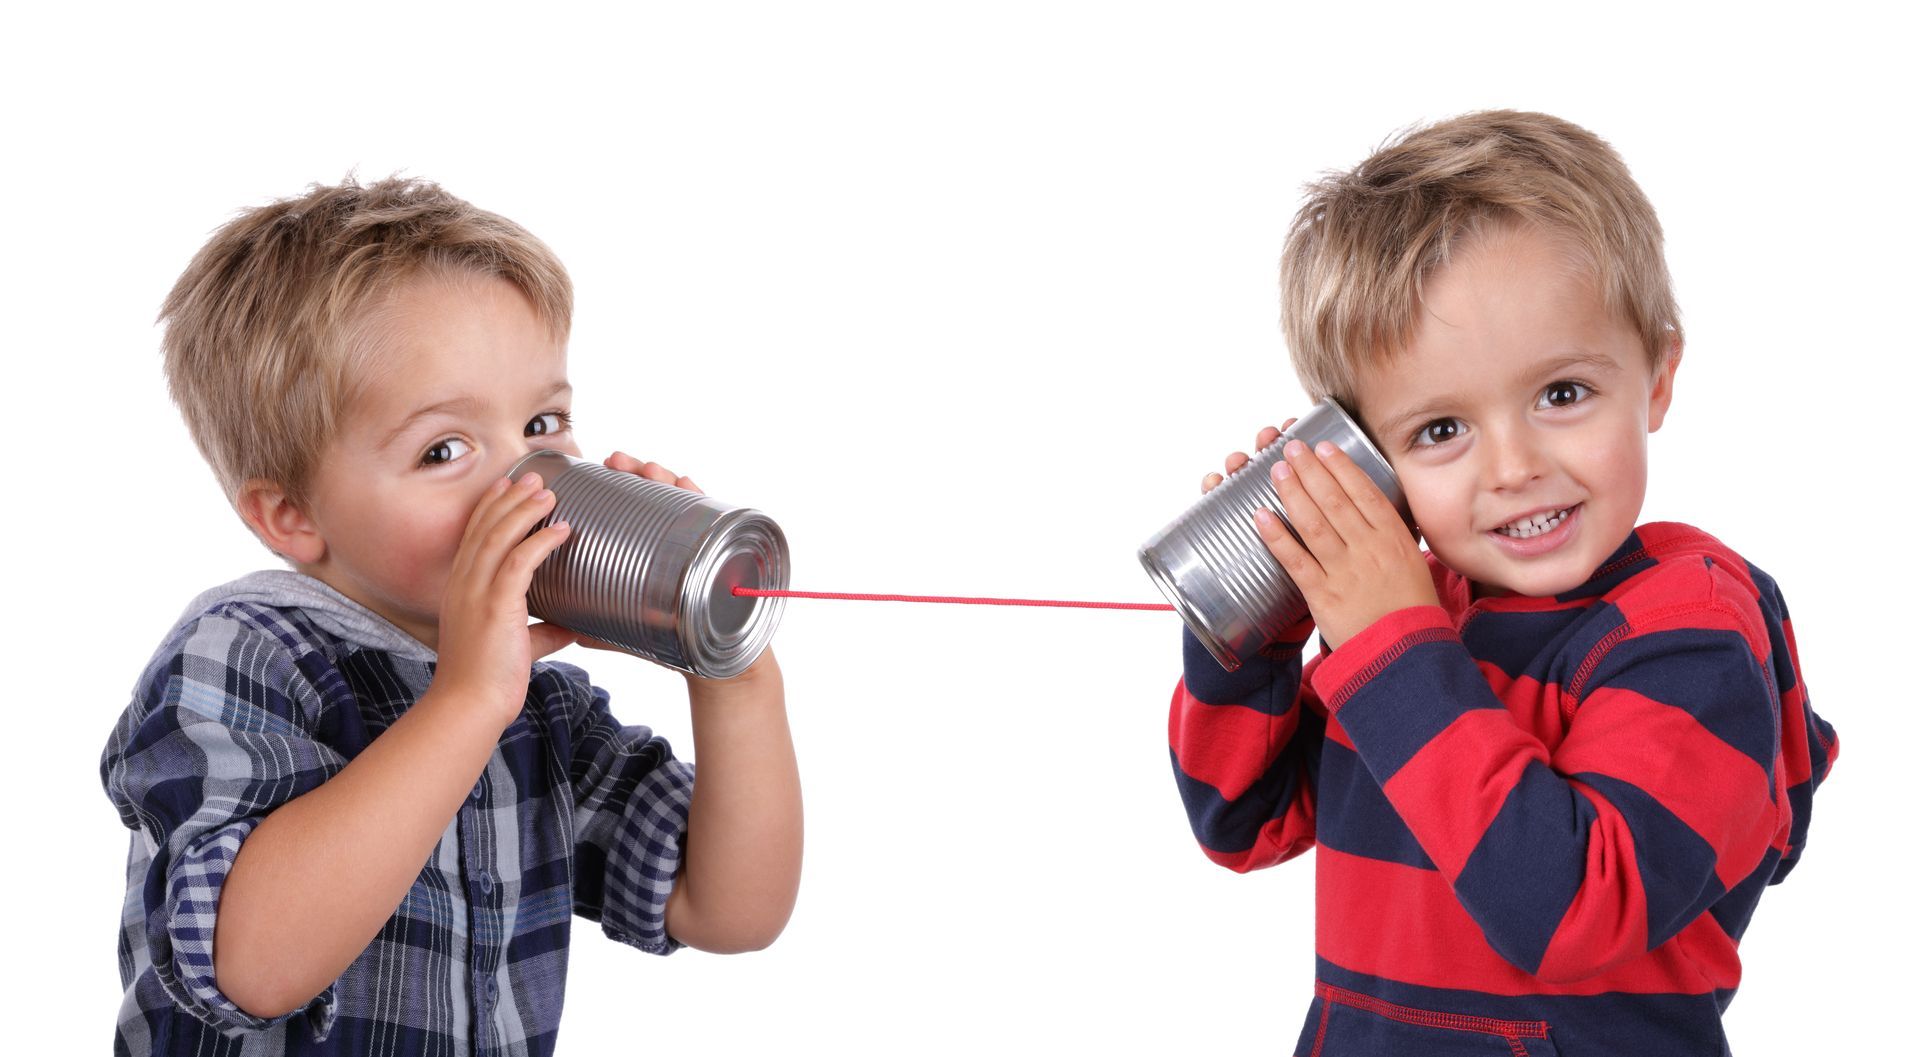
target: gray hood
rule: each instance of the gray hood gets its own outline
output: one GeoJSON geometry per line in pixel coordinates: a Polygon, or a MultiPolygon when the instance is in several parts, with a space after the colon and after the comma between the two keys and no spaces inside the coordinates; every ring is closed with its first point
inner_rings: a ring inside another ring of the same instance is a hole
{"type": "Polygon", "coordinates": [[[313,577],[285,569],[257,571],[202,593],[190,603],[177,624],[185,624],[218,605],[229,602],[245,602],[287,609],[298,609],[322,629],[353,645],[389,652],[401,658],[424,662],[435,662],[437,653],[383,618],[313,577]]]}

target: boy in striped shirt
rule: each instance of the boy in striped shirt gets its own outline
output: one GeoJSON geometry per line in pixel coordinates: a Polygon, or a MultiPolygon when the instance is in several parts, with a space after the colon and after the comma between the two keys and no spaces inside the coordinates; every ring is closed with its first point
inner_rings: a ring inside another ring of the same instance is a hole
{"type": "Polygon", "coordinates": [[[1297,537],[1263,511],[1256,528],[1308,601],[1312,617],[1231,674],[1189,635],[1169,723],[1176,779],[1204,852],[1238,872],[1274,864],[1316,845],[1317,987],[1296,1054],[1724,1054],[1721,1017],[1741,976],[1737,945],[1762,890],[1795,865],[1805,838],[1811,797],[1838,749],[1832,729],[1808,707],[1786,609],[1772,580],[1710,535],[1682,524],[1637,524],[1646,487],[1646,438],[1666,417],[1683,346],[1654,213],[1615,152],[1587,131],[1547,115],[1487,111],[1417,130],[1313,187],[1291,230],[1283,262],[1284,330],[1309,396],[1335,396],[1356,414],[1394,465],[1429,551],[1424,555],[1384,496],[1341,451],[1292,443],[1272,475],[1297,537]],[[1303,664],[1302,650],[1316,626],[1323,646],[1303,664]]]}

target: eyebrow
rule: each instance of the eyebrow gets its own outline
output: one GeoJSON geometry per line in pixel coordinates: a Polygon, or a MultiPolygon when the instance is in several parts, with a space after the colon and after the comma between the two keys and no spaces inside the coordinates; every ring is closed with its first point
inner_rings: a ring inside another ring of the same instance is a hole
{"type": "Polygon", "coordinates": [[[1596,373],[1616,373],[1619,365],[1612,359],[1599,353],[1584,351],[1577,351],[1545,363],[1533,373],[1533,377],[1540,381],[1576,368],[1583,368],[1596,373]]]}
{"type": "MultiPolygon", "coordinates": [[[[1577,368],[1583,368],[1598,374],[1610,374],[1618,372],[1618,364],[1610,358],[1596,352],[1578,351],[1545,362],[1528,375],[1536,385],[1577,368]]],[[[1460,402],[1458,398],[1447,396],[1401,413],[1386,421],[1377,434],[1383,444],[1397,444],[1400,433],[1415,422],[1441,417],[1448,407],[1460,402]]]]}
{"type": "MultiPolygon", "coordinates": [[[[381,439],[376,450],[384,450],[403,434],[421,420],[440,414],[473,413],[485,403],[472,395],[461,395],[419,407],[407,415],[381,439]]],[[[572,388],[569,382],[561,380],[552,385],[536,399],[535,403],[542,403],[564,393],[570,393],[572,388]]]]}

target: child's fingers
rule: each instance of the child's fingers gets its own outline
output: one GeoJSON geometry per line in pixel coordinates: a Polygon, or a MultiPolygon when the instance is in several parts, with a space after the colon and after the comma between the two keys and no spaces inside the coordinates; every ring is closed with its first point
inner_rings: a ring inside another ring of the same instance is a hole
{"type": "Polygon", "coordinates": [[[1277,428],[1272,426],[1266,427],[1259,431],[1256,436],[1255,452],[1262,451],[1273,444],[1286,429],[1291,427],[1295,419],[1289,418],[1283,426],[1277,428]]]}
{"type": "Polygon", "coordinates": [[[526,540],[536,524],[550,512],[554,502],[553,492],[540,487],[536,475],[531,488],[524,481],[517,484],[493,504],[490,523],[481,526],[478,536],[470,541],[471,550],[466,572],[472,583],[483,590],[500,576],[502,567],[516,547],[526,540]]]}
{"type": "Polygon", "coordinates": [[[1202,490],[1203,494],[1210,492],[1213,488],[1218,486],[1224,479],[1220,473],[1210,473],[1202,477],[1202,490]]]}
{"type": "Polygon", "coordinates": [[[1305,584],[1318,579],[1322,568],[1312,553],[1297,540],[1280,518],[1264,508],[1258,508],[1254,514],[1255,529],[1269,551],[1298,586],[1305,590],[1305,584]]]}
{"type": "Polygon", "coordinates": [[[675,483],[676,476],[673,472],[655,462],[649,461],[643,464],[637,472],[648,479],[670,485],[675,483]]]}
{"type": "Polygon", "coordinates": [[[1385,528],[1401,521],[1399,513],[1374,481],[1342,450],[1337,447],[1321,454],[1321,461],[1333,477],[1339,482],[1359,513],[1372,528],[1385,528]]]}
{"type": "Polygon", "coordinates": [[[693,481],[690,477],[684,476],[680,476],[674,480],[675,486],[684,489],[692,491],[700,494],[704,494],[700,488],[693,481]]]}
{"type": "Polygon", "coordinates": [[[503,477],[489,484],[470,515],[450,569],[450,584],[464,582],[469,576],[481,543],[490,527],[497,522],[503,511],[510,509],[515,492],[515,483],[503,477]]]}
{"type": "Polygon", "coordinates": [[[504,597],[524,597],[530,586],[531,577],[538,566],[565,542],[570,533],[570,525],[563,520],[542,528],[526,537],[503,558],[494,584],[504,597]]]}
{"type": "MultiPolygon", "coordinates": [[[[1277,494],[1288,521],[1306,547],[1318,558],[1323,560],[1345,546],[1346,538],[1329,518],[1319,494],[1304,485],[1300,463],[1313,462],[1310,453],[1297,461],[1290,459],[1274,462],[1271,472],[1277,494]]],[[[1324,468],[1315,463],[1315,468],[1324,475],[1324,468]]]]}
{"type": "MultiPolygon", "coordinates": [[[[1371,525],[1355,506],[1343,483],[1335,478],[1322,458],[1322,452],[1338,450],[1331,442],[1322,442],[1316,450],[1309,450],[1303,442],[1290,441],[1285,451],[1286,459],[1300,487],[1311,497],[1320,517],[1343,541],[1354,542],[1371,525]]],[[[1287,507],[1290,517],[1293,508],[1287,507]]],[[[1307,532],[1302,527],[1303,538],[1307,532]]],[[[1297,520],[1295,528],[1301,528],[1297,520]]]]}

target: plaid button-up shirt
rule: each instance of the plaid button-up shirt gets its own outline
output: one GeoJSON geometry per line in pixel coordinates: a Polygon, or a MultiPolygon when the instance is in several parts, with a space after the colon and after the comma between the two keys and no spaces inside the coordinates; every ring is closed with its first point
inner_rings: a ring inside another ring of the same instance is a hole
{"type": "Polygon", "coordinates": [[[270,1021],[250,1016],[216,987],[211,946],[220,891],[242,842],[268,813],[326,781],[399,717],[429,687],[435,664],[427,648],[319,582],[292,572],[265,572],[202,595],[148,665],[104,752],[101,778],[132,837],[119,950],[123,995],[115,1052],[253,1056],[329,1052],[364,1054],[547,1054],[553,1049],[562,1005],[571,915],[597,920],[609,936],[653,953],[677,947],[663,927],[666,901],[679,865],[694,772],[645,727],[621,726],[609,713],[607,695],[570,664],[536,663],[525,704],[405,898],[371,944],[334,983],[300,1010],[270,1021]]]}

